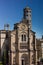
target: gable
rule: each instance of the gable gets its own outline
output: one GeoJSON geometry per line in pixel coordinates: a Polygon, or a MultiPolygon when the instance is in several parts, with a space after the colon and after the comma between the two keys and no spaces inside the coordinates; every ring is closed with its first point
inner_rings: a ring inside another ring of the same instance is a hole
{"type": "Polygon", "coordinates": [[[18,26],[19,30],[23,30],[24,31],[28,30],[28,25],[22,22],[22,24],[21,22],[18,26]]]}

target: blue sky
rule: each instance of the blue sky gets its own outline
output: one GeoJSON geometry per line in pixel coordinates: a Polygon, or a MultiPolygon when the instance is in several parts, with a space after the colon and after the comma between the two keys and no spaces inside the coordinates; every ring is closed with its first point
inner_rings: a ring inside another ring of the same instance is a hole
{"type": "Polygon", "coordinates": [[[37,37],[41,37],[42,34],[43,36],[43,0],[0,0],[0,29],[5,29],[3,28],[5,23],[6,25],[8,23],[10,26],[11,31],[12,30],[14,26],[14,24],[22,20],[23,16],[23,8],[26,8],[24,7],[29,6],[32,10],[32,30],[36,32],[37,37]]]}

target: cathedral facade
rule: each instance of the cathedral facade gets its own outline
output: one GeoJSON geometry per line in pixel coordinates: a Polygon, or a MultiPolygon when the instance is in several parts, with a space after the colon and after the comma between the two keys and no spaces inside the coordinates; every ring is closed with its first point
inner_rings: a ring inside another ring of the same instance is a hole
{"type": "MultiPolygon", "coordinates": [[[[36,35],[34,34],[36,34],[33,30],[32,32],[32,27],[31,20],[32,22],[31,16],[32,18],[31,12],[31,8],[28,7],[24,8],[23,13],[24,11],[23,18],[19,23],[14,24],[14,29],[12,31],[8,30],[0,30],[0,54],[1,52],[0,56],[2,57],[0,57],[3,62],[3,58],[4,60],[3,64],[4,62],[4,65],[6,64],[9,65],[38,65],[38,61],[39,62],[42,57],[43,59],[43,37],[40,39],[36,39],[36,35]]],[[[9,26],[8,24],[7,27],[9,26]]]]}

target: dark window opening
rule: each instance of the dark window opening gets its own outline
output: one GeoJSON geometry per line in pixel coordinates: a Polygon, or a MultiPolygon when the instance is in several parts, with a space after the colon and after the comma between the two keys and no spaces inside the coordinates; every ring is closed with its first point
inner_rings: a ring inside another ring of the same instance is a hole
{"type": "Polygon", "coordinates": [[[23,59],[22,61],[22,65],[23,65],[23,59]]]}
{"type": "Polygon", "coordinates": [[[22,36],[22,42],[23,40],[23,34],[22,36]]]}
{"type": "Polygon", "coordinates": [[[24,41],[26,41],[26,35],[24,35],[24,41]]]}
{"type": "Polygon", "coordinates": [[[22,65],[25,65],[25,60],[22,60],[22,65]]]}
{"type": "Polygon", "coordinates": [[[6,35],[6,38],[8,38],[8,32],[6,35]]]}
{"type": "Polygon", "coordinates": [[[27,14],[26,16],[28,16],[27,14]]]}
{"type": "Polygon", "coordinates": [[[27,13],[29,12],[28,10],[27,13]]]}
{"type": "Polygon", "coordinates": [[[22,35],[21,38],[22,41],[26,41],[26,35],[22,35]]]}

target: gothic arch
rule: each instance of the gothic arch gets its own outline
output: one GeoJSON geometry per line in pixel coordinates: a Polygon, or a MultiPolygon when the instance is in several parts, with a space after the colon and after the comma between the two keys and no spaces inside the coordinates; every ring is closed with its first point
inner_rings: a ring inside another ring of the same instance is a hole
{"type": "Polygon", "coordinates": [[[22,64],[20,65],[29,65],[29,59],[28,61],[29,57],[28,59],[28,54],[23,54],[21,57],[21,62],[22,64]]]}

